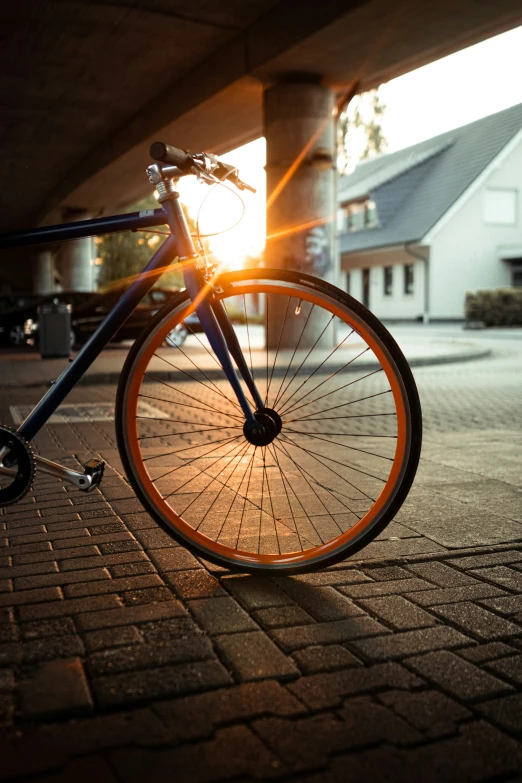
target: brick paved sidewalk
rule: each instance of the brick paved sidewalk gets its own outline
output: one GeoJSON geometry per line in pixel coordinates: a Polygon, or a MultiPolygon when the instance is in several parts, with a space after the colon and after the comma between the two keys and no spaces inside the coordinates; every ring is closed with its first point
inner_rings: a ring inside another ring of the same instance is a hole
{"type": "MultiPolygon", "coordinates": [[[[506,447],[505,430],[439,432],[444,409],[439,398],[432,404],[433,378],[427,375],[425,405],[429,430],[417,482],[404,508],[379,538],[351,560],[322,572],[297,578],[264,578],[230,574],[196,559],[157,528],[134,497],[123,477],[110,422],[47,425],[35,444],[48,457],[73,465],[99,453],[110,465],[101,489],[85,495],[39,475],[32,494],[0,516],[0,661],[0,780],[63,782],[98,778],[99,783],[145,781],[297,780],[302,781],[517,781],[522,771],[522,513],[520,483],[521,431],[509,434],[518,451],[506,447]]],[[[0,398],[0,420],[8,421],[9,405],[34,402],[40,390],[7,390],[0,398]]],[[[115,390],[91,386],[87,398],[92,404],[110,399],[115,390]]],[[[512,420],[511,397],[495,398],[496,415],[512,420]]],[[[86,389],[73,391],[71,401],[86,401],[86,389]]],[[[467,416],[477,413],[467,399],[467,416]]]]}

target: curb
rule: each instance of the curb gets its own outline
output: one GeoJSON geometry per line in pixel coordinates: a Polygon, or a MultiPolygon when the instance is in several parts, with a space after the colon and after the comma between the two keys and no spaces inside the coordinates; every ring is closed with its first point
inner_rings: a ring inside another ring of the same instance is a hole
{"type": "MultiPolygon", "coordinates": [[[[464,353],[415,358],[407,361],[411,368],[459,363],[487,358],[492,355],[492,349],[478,349],[464,353]]],[[[101,372],[88,373],[79,380],[76,386],[110,385],[118,384],[122,371],[105,373],[101,372]]],[[[0,388],[34,388],[52,385],[54,381],[43,378],[29,383],[21,382],[2,383],[0,388]]],[[[161,381],[167,381],[186,382],[186,375],[180,372],[165,371],[157,370],[153,375],[161,381]]],[[[347,372],[372,370],[377,366],[376,362],[359,363],[355,368],[346,368],[347,372]]],[[[220,369],[206,369],[205,374],[209,380],[220,380],[224,377],[220,369]]],[[[331,363],[327,367],[327,372],[335,372],[341,370],[344,365],[331,363]]],[[[284,374],[282,368],[279,372],[276,368],[273,378],[280,377],[284,374]]]]}

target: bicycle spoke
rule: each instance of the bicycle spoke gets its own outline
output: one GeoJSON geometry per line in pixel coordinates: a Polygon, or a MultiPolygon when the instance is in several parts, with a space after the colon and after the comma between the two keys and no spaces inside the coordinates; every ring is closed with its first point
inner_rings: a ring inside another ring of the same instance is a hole
{"type": "MultiPolygon", "coordinates": [[[[330,353],[315,369],[292,393],[283,403],[282,397],[280,401],[280,406],[286,406],[299,390],[314,376],[335,353],[349,338],[354,332],[353,329],[330,353]]],[[[349,361],[346,366],[347,366],[356,359],[352,359],[350,363],[349,361]]],[[[317,338],[316,345],[319,340],[321,338],[317,338]]],[[[308,357],[308,354],[305,358],[305,362],[308,357]]],[[[361,352],[364,353],[368,348],[361,352]]]]}
{"type": "Polygon", "coordinates": [[[271,372],[269,382],[267,376],[267,386],[265,398],[265,407],[267,407],[268,401],[268,397],[270,388],[272,381],[275,368],[283,334],[287,319],[290,302],[290,296],[287,299],[287,304],[283,321],[279,336],[277,347],[271,372]]]}
{"type": "Polygon", "coordinates": [[[312,352],[315,347],[318,343],[329,325],[333,322],[334,316],[332,315],[330,319],[316,340],[313,346],[309,350],[307,354],[297,369],[289,382],[283,391],[281,391],[283,385],[285,381],[293,361],[302,339],[305,330],[316,304],[312,304],[312,305],[306,319],[302,330],[283,378],[280,385],[279,389],[273,404],[274,408],[289,387],[312,352]]]}
{"type": "Polygon", "coordinates": [[[373,375],[382,371],[382,367],[348,383],[307,402],[300,406],[297,404],[300,402],[319,388],[332,379],[340,372],[350,365],[354,361],[367,351],[363,351],[363,352],[318,384],[311,390],[297,400],[293,406],[282,412],[282,415],[287,415],[294,412],[294,411],[311,404],[321,399],[344,389],[373,375]]]}
{"type": "MultiPolygon", "coordinates": [[[[319,411],[312,412],[310,415],[316,415],[343,407],[380,396],[384,394],[391,393],[392,391],[391,389],[387,389],[387,390],[363,397],[356,400],[352,400],[330,408],[319,411]]],[[[301,421],[308,420],[308,415],[293,420],[291,421],[301,421]]]]}

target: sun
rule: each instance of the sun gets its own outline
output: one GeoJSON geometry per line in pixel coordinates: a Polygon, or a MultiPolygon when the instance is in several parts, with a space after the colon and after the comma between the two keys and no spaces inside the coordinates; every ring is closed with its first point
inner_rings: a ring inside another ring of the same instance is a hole
{"type": "Polygon", "coordinates": [[[192,218],[196,220],[199,212],[200,234],[224,233],[208,238],[208,245],[212,253],[213,260],[222,264],[223,269],[232,270],[242,269],[248,257],[258,257],[263,254],[266,231],[266,178],[265,171],[266,147],[264,137],[219,157],[225,162],[234,164],[238,168],[241,179],[256,188],[256,193],[240,192],[230,185],[230,189],[218,186],[210,190],[208,186],[197,182],[196,177],[188,177],[179,181],[179,190],[182,202],[187,208],[192,218]]]}

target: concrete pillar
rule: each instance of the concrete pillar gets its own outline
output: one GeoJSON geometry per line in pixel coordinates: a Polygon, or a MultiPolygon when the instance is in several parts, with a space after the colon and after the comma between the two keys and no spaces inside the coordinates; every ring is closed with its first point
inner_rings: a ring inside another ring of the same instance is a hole
{"type": "MultiPolygon", "coordinates": [[[[278,83],[264,91],[264,129],[267,147],[267,245],[265,253],[265,265],[304,272],[335,283],[337,279],[337,261],[333,255],[335,222],[335,159],[334,93],[330,88],[306,79],[299,80],[278,83]]],[[[297,301],[290,306],[293,316],[285,326],[282,338],[282,346],[293,347],[300,334],[310,306],[305,304],[299,309],[297,301]]],[[[268,300],[267,346],[274,347],[278,344],[284,312],[279,318],[274,318],[268,300]]],[[[313,344],[327,319],[322,319],[314,312],[301,341],[302,348],[313,344]]],[[[328,347],[333,341],[333,329],[327,329],[319,345],[328,347]]]]}
{"type": "Polygon", "coordinates": [[[34,293],[45,295],[53,291],[53,260],[52,251],[45,249],[38,252],[35,259],[35,263],[33,281],[33,287],[34,293]]]}
{"type": "MultiPolygon", "coordinates": [[[[93,241],[91,237],[87,237],[63,243],[60,250],[63,290],[93,291],[93,269],[92,262],[94,257],[93,248],[93,241]]],[[[73,222],[88,219],[92,216],[85,211],[68,209],[64,213],[63,219],[67,222],[73,222]]]]}

